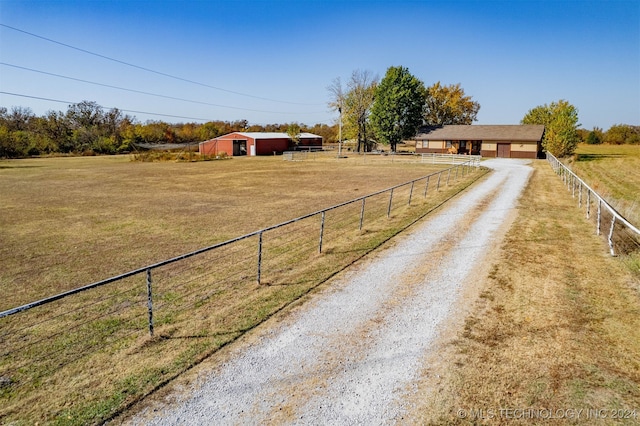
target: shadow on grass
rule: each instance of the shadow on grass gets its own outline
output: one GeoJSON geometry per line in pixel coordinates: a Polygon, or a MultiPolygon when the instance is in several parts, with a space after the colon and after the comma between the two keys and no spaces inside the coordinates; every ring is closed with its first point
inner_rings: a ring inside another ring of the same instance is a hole
{"type": "Polygon", "coordinates": [[[607,158],[621,158],[625,156],[622,154],[578,154],[577,157],[577,161],[580,162],[585,162],[604,159],[607,158]]]}
{"type": "Polygon", "coordinates": [[[41,168],[44,166],[36,165],[0,165],[0,169],[22,169],[37,168],[41,168]]]}
{"type": "Polygon", "coordinates": [[[162,334],[157,336],[152,339],[152,342],[164,340],[187,340],[207,338],[214,338],[218,337],[231,336],[240,333],[245,333],[256,327],[252,326],[229,331],[223,331],[210,333],[206,333],[190,335],[170,335],[162,334]]]}

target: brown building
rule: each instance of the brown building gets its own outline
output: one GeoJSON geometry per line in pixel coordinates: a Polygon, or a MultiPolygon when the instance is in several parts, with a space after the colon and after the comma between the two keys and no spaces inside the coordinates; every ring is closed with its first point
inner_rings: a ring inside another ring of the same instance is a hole
{"type": "MultiPolygon", "coordinates": [[[[297,146],[287,133],[269,132],[234,132],[212,139],[199,143],[199,153],[202,155],[219,155],[224,152],[228,155],[235,156],[250,155],[248,156],[263,155],[271,155],[293,149],[297,146]]],[[[300,133],[297,147],[322,147],[322,137],[311,133],[300,133]]]]}
{"type": "Polygon", "coordinates": [[[450,153],[480,155],[484,157],[523,158],[537,158],[542,152],[542,139],[544,132],[544,125],[447,125],[440,127],[423,129],[413,138],[416,142],[416,153],[450,153]]]}

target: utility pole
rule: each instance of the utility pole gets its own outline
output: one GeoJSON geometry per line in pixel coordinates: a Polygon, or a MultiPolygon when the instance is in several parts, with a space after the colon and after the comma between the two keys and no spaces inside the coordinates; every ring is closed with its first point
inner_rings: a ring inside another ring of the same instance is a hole
{"type": "Polygon", "coordinates": [[[341,153],[342,133],[342,100],[340,100],[340,104],[338,108],[339,112],[339,144],[338,157],[341,157],[341,153]]]}

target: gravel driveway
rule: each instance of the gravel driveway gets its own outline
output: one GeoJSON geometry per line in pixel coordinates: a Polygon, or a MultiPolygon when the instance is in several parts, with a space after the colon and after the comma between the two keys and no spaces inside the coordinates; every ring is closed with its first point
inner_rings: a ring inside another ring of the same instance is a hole
{"type": "Polygon", "coordinates": [[[146,408],[134,418],[127,420],[129,424],[175,425],[226,424],[376,424],[411,423],[415,415],[410,401],[440,332],[456,311],[468,283],[481,264],[490,260],[491,251],[499,247],[500,227],[511,218],[517,200],[525,186],[532,169],[524,161],[496,159],[482,162],[495,170],[492,174],[420,225],[415,226],[398,242],[378,252],[371,260],[352,269],[273,326],[263,328],[250,343],[237,345],[226,362],[210,372],[177,403],[146,408]]]}

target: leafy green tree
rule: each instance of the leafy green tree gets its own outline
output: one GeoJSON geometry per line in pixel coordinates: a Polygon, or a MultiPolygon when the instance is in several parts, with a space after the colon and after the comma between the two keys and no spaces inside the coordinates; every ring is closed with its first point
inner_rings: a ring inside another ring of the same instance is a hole
{"type": "Polygon", "coordinates": [[[579,125],[578,120],[578,110],[568,102],[564,100],[560,100],[557,102],[553,102],[549,105],[538,106],[530,110],[521,121],[522,124],[540,124],[545,125],[545,132],[543,138],[543,148],[557,157],[561,157],[568,156],[573,154],[580,140],[577,130],[579,125]]]}
{"type": "Polygon", "coordinates": [[[9,111],[3,107],[0,111],[0,157],[17,158],[34,155],[50,151],[50,143],[41,130],[41,125],[42,119],[36,116],[30,108],[18,107],[14,107],[9,111]]]}
{"type": "Polygon", "coordinates": [[[438,82],[426,89],[424,120],[424,124],[431,126],[454,125],[467,125],[471,124],[475,121],[480,108],[480,104],[472,100],[472,96],[466,96],[459,83],[454,85],[443,86],[438,82]]]}
{"type": "Polygon", "coordinates": [[[32,122],[36,117],[32,110],[30,108],[20,107],[12,107],[11,111],[7,112],[5,107],[3,113],[3,121],[8,127],[10,131],[30,131],[32,122]]]}
{"type": "Polygon", "coordinates": [[[54,149],[58,152],[68,153],[73,151],[73,144],[71,139],[72,133],[71,125],[64,112],[57,111],[49,111],[43,118],[42,127],[42,131],[55,147],[54,149]]]}
{"type": "Polygon", "coordinates": [[[183,123],[175,125],[174,128],[176,136],[176,141],[179,143],[185,143],[190,144],[199,141],[198,136],[198,130],[199,124],[191,122],[189,123],[183,123]]]}
{"type": "Polygon", "coordinates": [[[102,107],[95,102],[86,100],[75,104],[70,105],[66,115],[73,129],[83,129],[87,130],[96,128],[103,124],[104,120],[104,113],[102,107]]]}
{"type": "Polygon", "coordinates": [[[208,122],[201,125],[198,129],[198,137],[200,141],[204,141],[212,139],[217,137],[221,135],[219,127],[213,122],[208,122]]]}
{"type": "Polygon", "coordinates": [[[392,153],[396,151],[396,145],[403,140],[415,136],[418,128],[422,123],[425,94],[425,88],[423,83],[409,72],[408,68],[399,66],[389,68],[375,91],[375,100],[371,110],[371,122],[379,142],[390,145],[392,153]]]}
{"type": "Polygon", "coordinates": [[[600,127],[594,126],[592,130],[588,130],[580,128],[581,129],[576,129],[580,139],[580,143],[593,144],[601,144],[604,139],[604,133],[600,127]]]}
{"type": "Polygon", "coordinates": [[[292,123],[288,125],[287,130],[286,132],[291,139],[294,143],[296,145],[298,145],[300,137],[301,129],[300,125],[297,123],[292,123]]]}
{"type": "Polygon", "coordinates": [[[640,127],[636,126],[632,126],[624,124],[617,124],[610,127],[607,131],[604,136],[604,142],[608,144],[636,144],[640,143],[640,127]]]}
{"type": "Polygon", "coordinates": [[[331,126],[324,124],[319,123],[307,129],[310,133],[316,134],[323,137],[324,143],[328,144],[332,144],[337,142],[338,140],[337,136],[339,132],[338,125],[339,124],[335,124],[331,126]]]}
{"type": "Polygon", "coordinates": [[[11,137],[11,133],[8,128],[4,123],[0,123],[0,158],[11,158],[13,149],[11,137]]]}
{"type": "Polygon", "coordinates": [[[588,144],[594,145],[603,143],[601,138],[595,130],[593,130],[587,135],[586,142],[588,144]]]}

